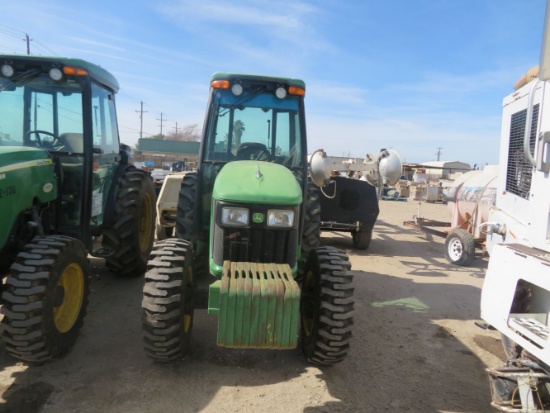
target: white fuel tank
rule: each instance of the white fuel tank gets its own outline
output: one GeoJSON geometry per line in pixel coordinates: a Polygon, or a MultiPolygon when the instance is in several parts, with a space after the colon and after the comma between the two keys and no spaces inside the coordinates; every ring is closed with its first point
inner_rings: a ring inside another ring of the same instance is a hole
{"type": "Polygon", "coordinates": [[[467,230],[476,238],[480,238],[478,231],[479,224],[487,221],[490,206],[495,206],[498,178],[498,165],[488,165],[482,170],[475,170],[466,173],[457,178],[446,192],[448,208],[451,214],[451,228],[461,228],[467,230]]]}

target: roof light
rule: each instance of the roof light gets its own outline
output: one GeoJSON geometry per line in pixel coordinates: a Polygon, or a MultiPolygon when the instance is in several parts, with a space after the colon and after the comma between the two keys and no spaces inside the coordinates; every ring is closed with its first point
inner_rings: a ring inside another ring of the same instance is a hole
{"type": "Polygon", "coordinates": [[[284,87],[280,86],[275,90],[275,93],[276,97],[280,99],[284,99],[286,97],[287,93],[286,89],[284,87]]]}
{"type": "Polygon", "coordinates": [[[241,84],[237,83],[235,83],[231,88],[232,93],[236,96],[240,96],[242,94],[243,90],[243,88],[241,84]]]}
{"type": "Polygon", "coordinates": [[[294,86],[290,86],[288,90],[288,93],[292,95],[303,96],[305,96],[305,89],[303,88],[298,87],[294,86]]]}
{"type": "Polygon", "coordinates": [[[63,69],[63,73],[67,75],[69,75],[84,76],[88,74],[88,73],[86,70],[79,68],[67,66],[64,66],[63,69]]]}
{"type": "Polygon", "coordinates": [[[14,70],[12,66],[8,64],[3,64],[0,69],[1,74],[5,77],[9,78],[13,76],[14,72],[14,70]]]}
{"type": "Polygon", "coordinates": [[[62,74],[61,70],[58,68],[53,68],[49,70],[49,75],[52,80],[57,81],[61,80],[63,75],[62,74]]]}
{"type": "Polygon", "coordinates": [[[229,89],[229,81],[227,80],[215,80],[211,82],[211,87],[215,89],[229,89]]]}

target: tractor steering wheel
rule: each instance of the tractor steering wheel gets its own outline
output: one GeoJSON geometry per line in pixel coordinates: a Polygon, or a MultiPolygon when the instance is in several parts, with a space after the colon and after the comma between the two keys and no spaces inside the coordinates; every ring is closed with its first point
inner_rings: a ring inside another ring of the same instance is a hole
{"type": "Polygon", "coordinates": [[[33,133],[36,137],[36,141],[40,147],[51,148],[55,147],[54,143],[59,142],[62,146],[62,142],[56,137],[54,133],[48,131],[42,130],[30,130],[25,133],[25,135],[28,139],[33,133]],[[43,141],[40,136],[41,135],[45,135],[49,136],[53,139],[51,140],[43,141]]]}

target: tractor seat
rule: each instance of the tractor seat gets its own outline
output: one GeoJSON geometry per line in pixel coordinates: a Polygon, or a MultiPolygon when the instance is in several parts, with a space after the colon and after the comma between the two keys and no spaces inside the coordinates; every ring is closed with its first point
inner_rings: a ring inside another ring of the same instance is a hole
{"type": "Polygon", "coordinates": [[[59,139],[63,144],[66,148],[66,152],[82,153],[84,152],[83,133],[62,133],[59,137],[59,139]]]}

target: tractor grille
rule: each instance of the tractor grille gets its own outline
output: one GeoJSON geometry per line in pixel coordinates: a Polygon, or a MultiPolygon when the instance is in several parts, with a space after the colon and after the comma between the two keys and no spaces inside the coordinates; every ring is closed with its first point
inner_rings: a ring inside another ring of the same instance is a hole
{"type": "MultiPolygon", "coordinates": [[[[532,177],[532,166],[525,158],[523,148],[523,144],[526,122],[527,108],[512,115],[511,120],[510,134],[508,156],[508,166],[506,178],[506,190],[511,193],[521,197],[528,200],[532,177]]],[[[533,107],[533,115],[532,119],[530,140],[531,154],[534,148],[537,129],[539,110],[538,104],[533,107]]]]}
{"type": "Polygon", "coordinates": [[[295,256],[295,251],[291,251],[291,235],[296,231],[288,231],[257,229],[224,229],[223,234],[223,254],[224,260],[235,262],[279,263],[293,263],[295,258],[290,259],[292,252],[295,256]]]}

